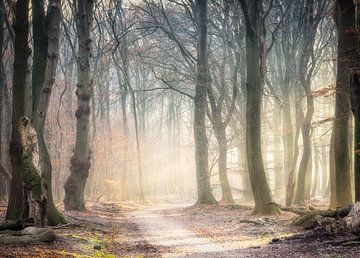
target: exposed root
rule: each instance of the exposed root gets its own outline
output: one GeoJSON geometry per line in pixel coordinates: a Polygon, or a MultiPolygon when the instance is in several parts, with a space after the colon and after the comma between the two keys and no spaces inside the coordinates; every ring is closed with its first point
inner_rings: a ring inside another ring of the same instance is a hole
{"type": "Polygon", "coordinates": [[[28,227],[20,231],[13,231],[9,230],[3,231],[0,235],[0,244],[28,244],[40,242],[53,242],[55,239],[55,234],[49,229],[33,227],[28,227]]]}

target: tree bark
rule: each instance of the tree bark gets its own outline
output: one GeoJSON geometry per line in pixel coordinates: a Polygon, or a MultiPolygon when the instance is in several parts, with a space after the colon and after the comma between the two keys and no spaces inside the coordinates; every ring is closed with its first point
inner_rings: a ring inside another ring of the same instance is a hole
{"type": "MultiPolygon", "coordinates": [[[[33,87],[40,87],[39,97],[33,98],[33,106],[35,109],[33,112],[33,125],[38,137],[39,151],[41,170],[42,175],[46,185],[47,197],[47,223],[52,226],[66,223],[64,218],[57,209],[54,204],[52,189],[52,166],[49,153],[47,147],[44,137],[44,129],[52,90],[55,80],[57,66],[59,54],[59,39],[61,15],[61,0],[50,0],[46,19],[48,23],[46,25],[45,35],[37,35],[37,37],[45,37],[46,44],[43,39],[39,41],[46,45],[43,45],[46,50],[46,56],[39,55],[38,59],[34,59],[34,66],[37,60],[41,63],[45,62],[45,69],[40,71],[44,73],[44,80],[38,80],[39,85],[35,85],[33,80],[33,87]],[[45,57],[45,61],[41,59],[45,57]]],[[[38,15],[45,15],[40,12],[38,15]]],[[[36,31],[35,27],[33,30],[36,31]]]]}
{"type": "Polygon", "coordinates": [[[76,139],[73,157],[71,159],[71,173],[66,182],[64,187],[65,191],[65,197],[64,202],[66,210],[85,210],[84,190],[89,171],[91,165],[90,158],[89,136],[90,130],[90,99],[92,98],[93,84],[91,77],[90,63],[91,53],[91,38],[90,33],[93,16],[94,2],[91,0],[77,0],[77,20],[77,33],[79,37],[79,44],[77,65],[78,67],[78,80],[76,93],[77,97],[77,108],[75,115],[77,119],[76,128],[76,139]]]}
{"type": "Polygon", "coordinates": [[[344,208],[352,204],[351,182],[350,173],[350,161],[349,144],[343,144],[349,142],[349,127],[350,105],[350,79],[349,62],[346,55],[349,50],[354,47],[354,40],[352,35],[347,32],[347,31],[352,29],[354,24],[352,17],[354,12],[352,1],[343,1],[337,0],[335,8],[334,17],[338,33],[338,44],[337,67],[336,90],[335,117],[333,131],[334,129],[334,155],[336,184],[335,188],[337,203],[337,207],[344,208]]]}
{"type": "Polygon", "coordinates": [[[246,90],[247,95],[246,108],[246,142],[248,166],[250,178],[255,204],[254,214],[275,214],[279,210],[274,206],[268,204],[272,201],[271,193],[266,176],[262,157],[261,146],[261,111],[263,88],[263,80],[262,67],[264,55],[261,45],[265,42],[261,42],[261,35],[263,31],[261,19],[262,0],[248,1],[244,0],[240,1],[242,5],[246,23],[246,59],[247,67],[246,90]]]}
{"type": "Polygon", "coordinates": [[[208,68],[207,23],[207,0],[196,0],[198,28],[197,57],[197,78],[194,101],[194,127],[195,149],[196,173],[197,184],[198,204],[215,204],[216,202],[210,187],[210,182],[208,168],[208,141],[206,131],[206,113],[208,82],[208,68]]]}
{"type": "Polygon", "coordinates": [[[310,88],[310,84],[305,84],[305,89],[307,108],[306,114],[302,125],[301,126],[301,131],[303,142],[303,153],[302,158],[300,162],[298,174],[298,178],[295,196],[294,201],[296,203],[300,203],[305,201],[303,200],[309,199],[310,195],[310,191],[311,175],[311,164],[312,156],[311,158],[312,153],[311,144],[311,122],[314,111],[314,102],[312,94],[310,88]]]}
{"type": "Polygon", "coordinates": [[[19,130],[20,122],[20,118],[25,115],[25,105],[26,101],[25,97],[27,70],[27,63],[30,52],[28,45],[29,27],[29,0],[18,0],[16,4],[15,17],[15,31],[14,60],[13,85],[12,117],[12,132],[10,146],[10,151],[12,171],[12,176],[9,200],[6,215],[6,220],[19,220],[25,216],[25,208],[24,189],[22,183],[22,168],[23,160],[21,139],[19,130]]]}
{"type": "Polygon", "coordinates": [[[216,137],[219,147],[219,158],[218,162],[219,176],[222,192],[222,202],[228,204],[235,204],[235,202],[233,198],[231,187],[228,179],[227,170],[227,146],[226,131],[224,126],[219,126],[221,127],[214,127],[214,129],[216,137]]]}

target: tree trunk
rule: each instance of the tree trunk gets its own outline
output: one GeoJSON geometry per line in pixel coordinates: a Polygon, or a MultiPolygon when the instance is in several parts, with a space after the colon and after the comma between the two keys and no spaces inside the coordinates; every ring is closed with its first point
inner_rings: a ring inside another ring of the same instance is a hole
{"type": "Polygon", "coordinates": [[[295,133],[293,147],[293,158],[291,166],[289,172],[287,180],[286,193],[286,201],[285,199],[286,206],[291,206],[291,205],[293,201],[295,186],[295,173],[297,166],[299,152],[299,148],[298,144],[300,132],[300,126],[303,119],[303,117],[301,109],[301,98],[300,94],[299,89],[296,89],[295,94],[295,109],[296,117],[295,122],[296,120],[295,129],[295,133]]]}
{"type": "MultiPolygon", "coordinates": [[[[47,12],[47,29],[45,38],[49,41],[46,45],[47,49],[45,59],[46,68],[41,72],[44,72],[45,76],[43,81],[37,81],[42,84],[38,86],[41,87],[40,95],[32,100],[38,102],[32,105],[37,109],[34,110],[33,121],[34,128],[36,131],[38,138],[40,162],[42,175],[46,185],[47,197],[47,223],[52,226],[66,223],[64,218],[57,209],[54,204],[52,189],[52,166],[49,153],[46,144],[44,137],[44,130],[52,89],[54,84],[59,53],[59,39],[61,15],[61,0],[49,0],[49,8],[47,12]]],[[[38,57],[41,63],[44,61],[39,57],[38,57]]]]}
{"type": "Polygon", "coordinates": [[[46,27],[46,18],[45,13],[44,2],[41,0],[31,0],[33,21],[32,23],[33,27],[32,29],[33,33],[33,64],[31,80],[32,79],[31,85],[32,89],[32,119],[34,119],[35,113],[37,109],[44,86],[47,62],[48,48],[48,43],[46,27]]]}
{"type": "Polygon", "coordinates": [[[353,48],[356,41],[348,30],[352,30],[354,23],[354,9],[352,8],[353,4],[351,1],[336,1],[336,5],[334,15],[338,33],[337,73],[336,84],[335,120],[334,121],[334,158],[335,166],[336,190],[337,207],[345,208],[352,203],[351,183],[350,172],[350,161],[349,144],[343,144],[349,142],[349,127],[350,105],[350,80],[349,61],[347,58],[347,52],[353,48]]]}
{"type": "MultiPolygon", "coordinates": [[[[283,93],[283,102],[282,109],[283,121],[282,125],[283,139],[284,161],[284,171],[285,177],[287,188],[290,181],[292,185],[293,183],[294,176],[292,169],[293,165],[292,165],[294,157],[294,139],[292,122],[291,115],[290,101],[289,92],[289,85],[285,86],[283,93]]],[[[292,202],[293,190],[290,189],[286,191],[285,201],[286,199],[286,206],[290,206],[292,202]]],[[[286,73],[290,73],[290,71],[286,71],[286,73]]]]}
{"type": "Polygon", "coordinates": [[[314,148],[314,175],[312,184],[311,189],[311,197],[314,198],[316,197],[318,191],[320,180],[320,168],[319,164],[320,160],[319,158],[320,154],[319,155],[320,150],[318,145],[315,145],[314,148]]]}
{"type": "Polygon", "coordinates": [[[23,155],[23,162],[21,167],[22,181],[24,189],[25,203],[25,217],[33,218],[35,225],[43,227],[45,222],[46,215],[47,203],[46,186],[37,163],[35,159],[35,155],[37,155],[38,147],[38,140],[35,129],[31,127],[30,120],[26,117],[22,117],[20,120],[20,124],[18,129],[20,133],[21,154],[23,155]]]}
{"type": "Polygon", "coordinates": [[[92,97],[92,83],[90,67],[91,49],[91,42],[90,29],[93,17],[94,2],[91,0],[78,0],[77,2],[78,8],[77,21],[77,33],[79,37],[78,64],[78,80],[76,93],[77,97],[77,108],[75,115],[77,119],[76,132],[76,139],[73,157],[71,159],[71,173],[64,187],[65,191],[65,197],[64,202],[66,210],[85,210],[84,190],[91,164],[90,159],[89,134],[90,132],[90,100],[92,97]]]}
{"type": "Polygon", "coordinates": [[[254,214],[274,214],[278,212],[277,207],[268,204],[272,201],[271,193],[266,176],[262,157],[261,146],[261,111],[263,88],[263,77],[261,68],[264,57],[260,45],[264,43],[260,41],[262,30],[261,14],[262,6],[262,0],[248,1],[241,1],[246,22],[246,59],[247,67],[246,90],[247,97],[246,106],[246,140],[247,156],[250,178],[255,204],[254,214]]]}
{"type": "Polygon", "coordinates": [[[314,111],[314,102],[312,94],[310,89],[310,85],[306,85],[305,89],[307,104],[307,109],[306,113],[301,129],[302,136],[303,142],[303,153],[302,158],[300,162],[298,174],[298,178],[295,196],[294,201],[296,203],[301,203],[310,198],[310,190],[311,174],[311,157],[312,153],[311,144],[311,134],[310,136],[311,128],[311,122],[314,111]]]}
{"type": "Polygon", "coordinates": [[[219,180],[221,185],[222,193],[222,198],[221,202],[225,203],[226,204],[234,204],[235,202],[233,198],[231,187],[228,179],[227,170],[227,146],[226,131],[224,126],[219,126],[221,127],[214,127],[214,129],[216,137],[219,147],[219,157],[218,164],[219,176],[219,180]]]}
{"type": "Polygon", "coordinates": [[[320,193],[322,196],[326,196],[326,188],[329,177],[329,171],[328,167],[329,163],[327,153],[328,155],[328,152],[325,144],[322,144],[321,149],[321,172],[322,170],[321,177],[321,186],[320,193]]]}
{"type": "MultiPolygon", "coordinates": [[[[3,138],[5,138],[3,134],[4,130],[4,125],[5,117],[3,116],[4,112],[4,100],[5,98],[4,94],[7,89],[6,81],[6,77],[4,64],[2,59],[0,62],[0,180],[2,181],[0,187],[0,201],[4,200],[7,194],[7,185],[11,180],[11,175],[4,165],[3,166],[3,161],[2,157],[5,156],[5,152],[3,149],[3,138]]],[[[4,1],[0,0],[0,53],[3,53],[4,33],[5,11],[6,13],[4,1]]]]}
{"type": "Polygon", "coordinates": [[[208,82],[208,68],[207,23],[208,20],[207,15],[207,0],[196,0],[197,10],[198,32],[197,55],[197,79],[195,91],[196,91],[194,99],[194,127],[195,149],[196,173],[198,198],[197,203],[200,204],[215,204],[216,202],[210,187],[210,182],[208,168],[208,141],[206,131],[206,113],[208,82]]]}
{"type": "Polygon", "coordinates": [[[281,112],[280,111],[280,107],[276,104],[274,104],[278,106],[276,106],[274,112],[275,114],[273,114],[274,122],[273,127],[274,125],[273,134],[273,141],[274,139],[273,146],[273,166],[275,186],[274,193],[274,197],[278,198],[281,197],[284,192],[284,184],[285,186],[284,177],[284,171],[283,166],[284,162],[282,162],[281,151],[281,137],[278,133],[278,127],[277,125],[282,122],[279,119],[276,114],[281,112]]]}
{"type": "Polygon", "coordinates": [[[6,220],[20,220],[25,215],[25,208],[24,189],[22,183],[22,166],[23,162],[21,138],[19,130],[20,122],[20,118],[25,115],[25,98],[27,69],[27,62],[30,54],[30,50],[28,46],[29,26],[28,17],[29,19],[29,0],[18,0],[16,4],[16,9],[15,14],[16,18],[15,23],[15,32],[14,61],[13,84],[12,118],[12,132],[10,146],[10,151],[12,171],[12,176],[8,208],[6,214],[6,220]]]}
{"type": "Polygon", "coordinates": [[[355,148],[354,153],[354,163],[355,185],[355,202],[360,201],[360,145],[360,92],[360,64],[358,70],[351,75],[351,96],[352,94],[351,103],[354,116],[354,122],[355,126],[354,131],[354,143],[355,141],[354,148],[355,148]]]}

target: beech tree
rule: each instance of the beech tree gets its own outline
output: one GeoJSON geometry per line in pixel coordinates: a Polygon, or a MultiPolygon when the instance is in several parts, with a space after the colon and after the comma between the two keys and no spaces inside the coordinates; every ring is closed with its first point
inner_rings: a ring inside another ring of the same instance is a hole
{"type": "Polygon", "coordinates": [[[90,155],[90,146],[89,142],[90,126],[89,120],[90,116],[90,102],[92,95],[93,87],[93,83],[91,75],[90,63],[91,53],[91,26],[93,17],[94,3],[92,0],[77,0],[77,31],[79,39],[77,60],[78,80],[76,92],[77,100],[77,109],[75,113],[75,116],[77,120],[76,129],[76,140],[74,150],[74,154],[71,160],[71,173],[66,182],[64,187],[65,191],[65,197],[64,202],[66,210],[85,210],[85,206],[84,191],[86,182],[91,164],[90,155]]]}
{"type": "Polygon", "coordinates": [[[61,0],[50,0],[48,6],[46,16],[44,9],[44,3],[37,0],[32,0],[32,11],[34,18],[33,23],[34,45],[34,52],[32,78],[33,104],[33,119],[32,123],[37,134],[39,147],[39,152],[41,167],[41,172],[46,184],[47,196],[47,221],[49,225],[56,225],[65,223],[65,220],[54,205],[52,189],[52,167],[49,152],[44,137],[44,130],[52,89],[55,82],[56,71],[59,54],[59,43],[61,12],[61,0]]]}
{"type": "Polygon", "coordinates": [[[26,86],[27,66],[28,59],[30,55],[30,49],[28,44],[29,34],[29,0],[18,0],[16,3],[14,33],[15,31],[14,54],[13,92],[12,111],[12,130],[10,146],[10,152],[12,172],[11,185],[6,219],[11,220],[19,220],[26,215],[24,193],[22,182],[22,166],[24,161],[23,159],[21,138],[19,130],[20,126],[20,119],[25,116],[25,105],[26,101],[25,96],[26,86]]]}
{"type": "Polygon", "coordinates": [[[254,214],[277,214],[277,208],[269,204],[272,200],[271,193],[266,176],[262,157],[261,138],[261,106],[264,83],[264,68],[263,64],[265,56],[263,47],[265,43],[263,35],[265,34],[262,12],[263,14],[263,0],[257,0],[253,1],[247,0],[239,0],[244,14],[246,27],[246,62],[247,66],[246,81],[246,92],[247,96],[246,105],[246,149],[248,166],[253,195],[255,203],[254,214]]]}
{"type": "Polygon", "coordinates": [[[337,67],[336,86],[335,118],[334,122],[333,135],[335,171],[335,177],[331,180],[335,180],[335,189],[332,189],[336,197],[335,202],[332,206],[344,208],[352,203],[351,183],[350,170],[350,155],[349,144],[343,144],[349,141],[349,133],[350,103],[350,60],[349,51],[357,47],[357,40],[354,39],[354,35],[350,32],[354,26],[355,15],[354,4],[352,0],[345,1],[337,0],[335,5],[334,16],[338,33],[337,67]]]}
{"type": "Polygon", "coordinates": [[[216,201],[211,191],[209,179],[208,156],[208,141],[206,133],[206,121],[205,123],[206,116],[207,94],[209,83],[208,73],[209,69],[208,64],[207,28],[207,0],[197,0],[196,3],[196,18],[198,22],[198,31],[197,54],[197,78],[195,90],[194,105],[194,126],[195,148],[195,154],[198,196],[197,204],[214,204],[216,201]]]}

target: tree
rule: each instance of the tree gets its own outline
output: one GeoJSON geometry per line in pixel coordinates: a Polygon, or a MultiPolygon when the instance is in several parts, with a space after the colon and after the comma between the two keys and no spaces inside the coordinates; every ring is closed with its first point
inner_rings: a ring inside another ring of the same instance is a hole
{"type": "Polygon", "coordinates": [[[47,223],[50,225],[56,225],[65,223],[65,220],[54,205],[52,189],[52,166],[47,146],[44,137],[44,130],[46,118],[50,101],[51,92],[55,81],[56,71],[59,55],[59,41],[61,14],[61,0],[50,0],[48,6],[47,14],[44,13],[44,3],[37,0],[33,0],[32,5],[33,15],[34,53],[32,82],[33,96],[33,116],[32,123],[37,134],[39,147],[39,154],[41,166],[41,172],[46,185],[47,195],[47,223]]]}
{"type": "MultiPolygon", "coordinates": [[[[4,155],[2,148],[3,133],[3,129],[5,124],[3,120],[7,119],[3,116],[4,112],[4,106],[5,94],[7,90],[5,69],[3,61],[1,59],[0,66],[0,157],[4,155]]],[[[11,175],[2,162],[0,158],[0,176],[3,181],[0,186],[0,199],[4,197],[7,183],[9,183],[11,179],[11,175]]],[[[5,4],[3,0],[0,0],[0,56],[4,51],[4,33],[5,13],[5,4]]]]}
{"type": "Polygon", "coordinates": [[[8,207],[6,215],[6,219],[11,220],[19,220],[25,216],[26,216],[24,192],[22,181],[22,169],[23,161],[21,136],[19,131],[20,125],[20,119],[25,116],[25,95],[26,87],[27,65],[28,59],[30,55],[30,50],[28,45],[29,31],[29,0],[19,0],[16,2],[15,17],[15,33],[14,56],[13,90],[12,113],[12,132],[10,146],[10,150],[12,173],[12,177],[8,207]]]}
{"type": "Polygon", "coordinates": [[[312,79],[317,70],[317,61],[322,55],[322,51],[327,44],[326,36],[324,40],[324,35],[320,35],[322,45],[315,49],[316,34],[319,26],[329,8],[329,2],[325,0],[310,0],[302,4],[301,2],[301,7],[303,20],[299,27],[301,34],[298,57],[297,67],[298,71],[297,75],[298,83],[296,86],[298,88],[301,104],[301,95],[305,92],[306,102],[306,113],[304,114],[301,105],[296,108],[299,108],[298,114],[301,121],[301,132],[303,143],[303,151],[298,171],[298,175],[294,202],[300,203],[310,198],[312,163],[312,149],[311,132],[312,128],[311,124],[314,113],[314,97],[311,88],[312,79]]]}
{"type": "Polygon", "coordinates": [[[197,204],[214,204],[216,201],[211,191],[209,179],[208,160],[208,141],[206,133],[206,116],[207,94],[209,83],[208,73],[209,69],[208,64],[207,26],[207,0],[197,0],[196,4],[198,27],[197,58],[197,76],[194,101],[194,126],[195,148],[196,169],[196,173],[198,197],[197,204]]]}
{"type": "Polygon", "coordinates": [[[356,42],[352,33],[348,32],[354,27],[354,14],[353,1],[349,0],[345,1],[341,0],[337,0],[335,6],[334,17],[338,33],[337,69],[336,82],[336,88],[335,117],[333,130],[335,173],[335,189],[330,189],[335,193],[336,199],[336,207],[345,208],[352,204],[352,200],[350,170],[350,161],[349,144],[343,144],[348,142],[349,134],[350,100],[350,72],[348,52],[356,46],[356,42]]]}
{"type": "Polygon", "coordinates": [[[271,193],[267,180],[264,168],[261,149],[261,109],[264,80],[263,60],[264,56],[264,51],[263,47],[264,41],[263,35],[264,31],[262,16],[263,4],[262,0],[239,0],[242,7],[245,19],[246,31],[246,63],[247,65],[246,88],[247,99],[246,104],[246,146],[248,166],[250,178],[255,204],[254,214],[274,214],[278,212],[277,208],[269,204],[272,200],[271,193]]]}
{"type": "Polygon", "coordinates": [[[90,33],[93,16],[94,2],[91,0],[77,0],[77,20],[77,32],[79,37],[77,62],[78,74],[78,80],[76,93],[77,99],[77,108],[75,115],[77,119],[76,132],[76,139],[73,157],[71,159],[71,173],[66,182],[64,187],[65,191],[65,197],[64,202],[66,210],[84,210],[85,208],[84,191],[87,178],[89,174],[89,169],[91,165],[90,160],[90,153],[89,142],[90,126],[89,122],[90,112],[90,101],[92,94],[93,82],[91,76],[90,64],[91,52],[91,37],[90,33]]]}
{"type": "Polygon", "coordinates": [[[354,1],[356,4],[356,6],[348,0],[348,1],[342,0],[344,1],[339,1],[339,5],[344,14],[342,17],[343,21],[347,26],[351,26],[351,28],[346,31],[347,37],[352,40],[347,44],[354,44],[351,46],[349,46],[348,56],[350,67],[350,83],[351,107],[354,117],[354,122],[355,126],[354,131],[354,163],[355,185],[355,202],[360,200],[360,154],[359,156],[360,142],[360,66],[359,59],[360,61],[359,34],[359,22],[358,17],[355,13],[359,7],[359,1],[354,1]],[[349,25],[352,20],[356,24],[349,25]],[[357,19],[355,22],[355,17],[357,19]]]}

